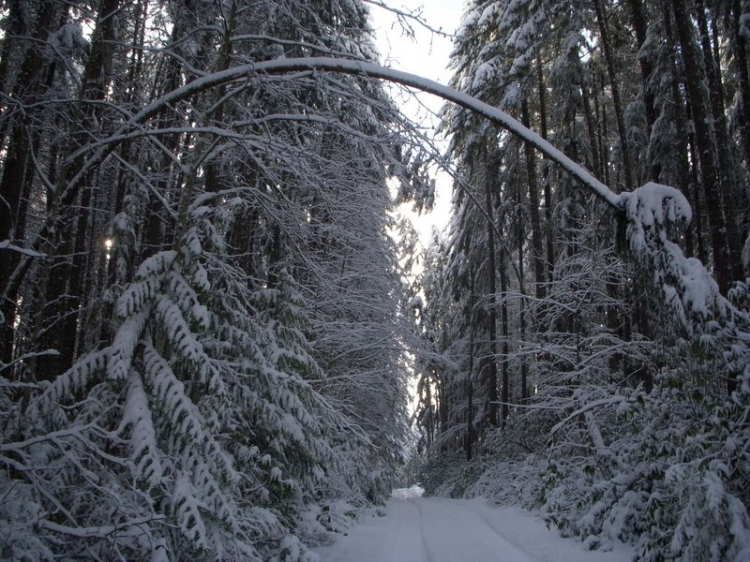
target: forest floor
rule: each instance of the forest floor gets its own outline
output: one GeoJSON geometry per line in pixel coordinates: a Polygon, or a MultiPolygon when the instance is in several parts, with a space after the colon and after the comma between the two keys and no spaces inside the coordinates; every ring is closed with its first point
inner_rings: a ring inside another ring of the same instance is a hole
{"type": "Polygon", "coordinates": [[[317,549],[321,562],[623,562],[631,560],[633,553],[621,544],[609,552],[585,550],[580,542],[560,537],[556,531],[547,529],[543,523],[524,510],[513,508],[495,508],[480,500],[409,497],[402,499],[396,497],[388,503],[386,516],[367,518],[333,546],[317,549]]]}

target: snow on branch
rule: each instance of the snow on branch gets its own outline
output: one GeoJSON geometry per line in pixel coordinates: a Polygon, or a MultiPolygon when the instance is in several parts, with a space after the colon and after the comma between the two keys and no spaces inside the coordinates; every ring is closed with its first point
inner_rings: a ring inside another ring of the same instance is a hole
{"type": "Polygon", "coordinates": [[[687,224],[692,217],[690,206],[684,196],[675,188],[649,183],[631,192],[621,194],[628,223],[628,238],[631,252],[651,269],[654,285],[661,290],[663,298],[691,339],[702,346],[720,350],[726,359],[729,374],[728,387],[731,393],[739,382],[741,391],[747,393],[750,389],[750,345],[750,315],[742,302],[747,300],[748,283],[737,283],[727,297],[721,294],[718,284],[700,260],[686,257],[680,247],[667,238],[670,225],[687,224]]]}
{"type": "Polygon", "coordinates": [[[728,300],[720,294],[718,285],[706,268],[698,259],[686,257],[679,246],[667,238],[669,225],[687,224],[692,219],[692,212],[684,195],[675,188],[650,182],[630,193],[622,193],[628,225],[628,239],[631,252],[640,259],[651,262],[656,286],[661,288],[667,303],[675,312],[682,323],[693,336],[705,331],[706,320],[730,319],[740,314],[728,300]]]}
{"type": "MultiPolygon", "coordinates": [[[[668,302],[673,305],[685,325],[695,324],[692,318],[697,312],[705,317],[715,314],[722,318],[734,307],[720,294],[711,275],[698,260],[686,258],[678,246],[667,239],[667,228],[670,223],[690,221],[692,213],[684,197],[677,189],[653,183],[649,183],[631,193],[616,194],[584,168],[557,149],[550,143],[503,111],[462,92],[423,77],[362,61],[323,57],[277,59],[238,66],[200,77],[145,106],[128,120],[110,138],[95,142],[99,147],[79,170],[74,171],[68,184],[58,191],[58,198],[64,201],[75,195],[80,181],[89,169],[101,162],[127,135],[169,106],[212,88],[238,81],[261,79],[265,75],[275,75],[299,72],[333,72],[389,81],[436,95],[480,115],[533,146],[581,182],[584,187],[618,212],[624,213],[628,219],[631,250],[642,255],[656,270],[657,285],[662,285],[668,302]]],[[[54,226],[50,224],[41,230],[36,246],[54,226]]],[[[24,263],[20,267],[27,268],[29,259],[25,256],[24,263]]]]}
{"type": "Polygon", "coordinates": [[[163,516],[150,515],[145,517],[133,518],[116,525],[109,525],[93,527],[73,527],[59,524],[48,520],[42,519],[38,522],[39,526],[46,530],[79,538],[106,538],[131,528],[136,527],[157,521],[165,520],[163,516]]]}
{"type": "Polygon", "coordinates": [[[28,249],[12,244],[10,240],[4,240],[0,242],[0,250],[8,250],[17,252],[30,258],[44,257],[44,254],[30,249],[28,249]]]}
{"type": "Polygon", "coordinates": [[[549,432],[549,436],[551,437],[569,422],[581,415],[589,412],[594,409],[617,404],[624,401],[625,397],[617,395],[593,401],[586,404],[573,412],[554,426],[552,428],[549,432]]]}
{"type": "Polygon", "coordinates": [[[640,237],[636,240],[631,235],[631,244],[643,244],[642,227],[665,226],[669,223],[689,223],[692,218],[692,211],[686,198],[680,191],[672,187],[659,184],[653,182],[649,182],[631,193],[622,193],[621,198],[624,203],[628,216],[633,222],[642,226],[640,233],[633,233],[640,237]]]}
{"type": "MultiPolygon", "coordinates": [[[[109,138],[96,143],[102,146],[84,165],[85,170],[95,165],[126,137],[127,133],[156,115],[166,107],[207,90],[236,81],[264,75],[273,75],[304,71],[322,71],[348,74],[384,80],[415,88],[440,97],[479,114],[511,133],[522,138],[558,164],[583,183],[585,187],[612,207],[622,209],[622,199],[584,168],[568,157],[539,135],[529,129],[505,112],[462,92],[429,79],[413,74],[362,61],[324,57],[301,58],[277,59],[233,67],[225,70],[200,77],[187,84],[168,93],[144,107],[127,121],[109,138]]],[[[74,189],[82,174],[78,173],[64,189],[74,189]]]]}

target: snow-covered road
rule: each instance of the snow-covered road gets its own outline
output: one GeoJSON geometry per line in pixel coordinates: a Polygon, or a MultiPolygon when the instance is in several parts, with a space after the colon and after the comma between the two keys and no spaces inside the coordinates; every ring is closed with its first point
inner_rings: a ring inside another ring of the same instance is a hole
{"type": "Polygon", "coordinates": [[[548,530],[543,523],[522,510],[509,508],[496,509],[478,500],[461,500],[442,498],[411,498],[390,500],[386,517],[372,517],[352,529],[350,533],[333,546],[317,550],[323,562],[627,562],[632,554],[624,548],[613,552],[585,551],[579,542],[561,538],[557,532],[548,530]]]}

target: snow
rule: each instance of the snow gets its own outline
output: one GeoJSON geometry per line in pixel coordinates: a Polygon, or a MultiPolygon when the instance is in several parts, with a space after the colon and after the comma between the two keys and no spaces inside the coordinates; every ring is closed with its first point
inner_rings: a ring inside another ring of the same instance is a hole
{"type": "Polygon", "coordinates": [[[498,5],[494,3],[490,3],[483,11],[477,23],[477,27],[482,27],[487,26],[498,10],[498,5]]]}
{"type": "Polygon", "coordinates": [[[483,88],[491,81],[492,81],[495,75],[495,68],[492,61],[487,61],[489,62],[482,63],[475,71],[471,88],[472,91],[477,91],[483,88]]]}
{"type": "Polygon", "coordinates": [[[633,553],[624,545],[610,552],[588,551],[577,541],[560,537],[556,531],[547,529],[544,523],[525,511],[515,508],[494,508],[482,500],[408,497],[410,493],[421,493],[421,488],[414,487],[394,491],[395,498],[388,503],[386,516],[368,518],[333,546],[316,549],[322,562],[586,562],[625,562],[632,559],[633,553]]]}
{"type": "Polygon", "coordinates": [[[48,43],[53,50],[63,52],[70,53],[77,50],[84,51],[90,49],[90,43],[84,36],[83,31],[78,23],[68,23],[50,35],[48,39],[48,43]]]}
{"type": "Polygon", "coordinates": [[[623,193],[621,198],[626,204],[629,217],[644,226],[661,225],[678,222],[689,223],[692,219],[692,211],[686,197],[676,188],[653,182],[649,182],[630,193],[623,193]]]}
{"type": "Polygon", "coordinates": [[[404,488],[396,489],[392,491],[392,497],[396,499],[404,500],[412,498],[421,497],[425,490],[418,485],[414,485],[408,488],[404,488]]]}

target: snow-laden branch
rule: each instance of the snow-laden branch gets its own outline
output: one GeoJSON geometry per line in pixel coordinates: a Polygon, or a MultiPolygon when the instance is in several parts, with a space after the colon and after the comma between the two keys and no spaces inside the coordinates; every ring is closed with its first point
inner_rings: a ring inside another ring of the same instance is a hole
{"type": "Polygon", "coordinates": [[[44,519],[39,520],[38,525],[46,530],[79,538],[101,538],[110,537],[114,534],[120,532],[149,523],[165,520],[164,516],[151,515],[130,519],[119,524],[93,527],[74,527],[63,525],[44,519]]]}
{"type": "Polygon", "coordinates": [[[0,250],[7,250],[16,252],[29,257],[43,257],[43,254],[32,250],[15,245],[9,240],[0,241],[0,250]]]}
{"type": "Polygon", "coordinates": [[[597,408],[618,404],[624,401],[625,397],[618,395],[601,399],[590,402],[573,412],[564,419],[557,423],[549,432],[549,436],[552,436],[569,422],[579,416],[597,408]]]}
{"type": "MultiPolygon", "coordinates": [[[[479,114],[511,133],[522,138],[565,169],[593,193],[615,209],[623,210],[624,200],[613,192],[584,168],[569,158],[547,141],[503,111],[462,92],[423,77],[366,62],[324,57],[278,59],[241,65],[200,77],[148,104],[130,118],[110,137],[96,142],[99,147],[78,169],[66,170],[58,176],[65,183],[58,186],[50,201],[52,207],[63,207],[75,200],[80,185],[91,169],[103,161],[122,142],[134,131],[161,112],[186,99],[210,89],[238,81],[248,81],[259,76],[321,71],[341,73],[384,80],[415,88],[436,95],[479,114]]],[[[5,295],[13,294],[22,280],[30,263],[29,255],[25,255],[6,286],[5,295]]],[[[38,252],[51,232],[55,231],[60,217],[55,217],[41,228],[30,252],[38,252]]],[[[77,161],[68,161],[67,166],[75,165],[77,161]]]]}
{"type": "Polygon", "coordinates": [[[335,72],[380,79],[415,88],[440,97],[479,114],[511,133],[522,138],[558,164],[583,183],[584,186],[615,209],[622,209],[622,199],[584,168],[568,157],[540,136],[503,111],[464,93],[424,77],[366,62],[323,57],[306,58],[284,58],[238,66],[199,78],[175,90],[146,106],[122,127],[127,130],[133,125],[145,122],[166,107],[203,91],[238,80],[265,74],[280,74],[303,71],[320,71],[335,72]]]}
{"type": "MultiPolygon", "coordinates": [[[[10,367],[19,363],[28,361],[36,357],[53,356],[59,355],[59,351],[54,349],[48,349],[37,352],[30,352],[22,355],[7,363],[0,361],[0,372],[1,372],[10,367]]],[[[11,387],[20,388],[24,387],[33,388],[39,388],[36,384],[13,382],[8,381],[1,377],[0,378],[0,387],[11,387]]]]}

